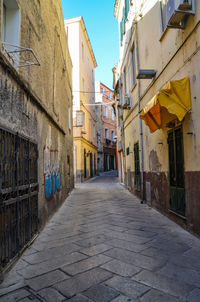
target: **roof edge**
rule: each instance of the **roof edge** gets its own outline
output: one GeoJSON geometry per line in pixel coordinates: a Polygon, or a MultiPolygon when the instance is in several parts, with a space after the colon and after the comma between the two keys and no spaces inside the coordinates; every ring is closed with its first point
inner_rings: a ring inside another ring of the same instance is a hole
{"type": "Polygon", "coordinates": [[[97,66],[97,63],[93,50],[88,34],[85,24],[85,23],[82,16],[78,16],[80,17],[76,17],[64,19],[64,21],[67,25],[67,23],[71,23],[80,22],[81,26],[82,26],[83,34],[85,34],[86,40],[88,44],[89,49],[91,57],[92,57],[93,65],[94,63],[94,68],[98,67],[97,66]]]}

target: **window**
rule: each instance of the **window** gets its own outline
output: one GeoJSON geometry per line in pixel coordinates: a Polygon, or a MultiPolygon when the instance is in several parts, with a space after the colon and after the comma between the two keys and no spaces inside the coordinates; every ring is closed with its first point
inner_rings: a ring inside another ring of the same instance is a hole
{"type": "Polygon", "coordinates": [[[82,60],[84,60],[84,46],[82,42],[82,48],[81,46],[82,50],[82,60]]]}
{"type": "Polygon", "coordinates": [[[112,99],[112,94],[113,93],[109,92],[109,98],[112,99]]]}
{"type": "Polygon", "coordinates": [[[104,87],[103,89],[102,87],[101,91],[104,96],[105,91],[104,87]]]}
{"type": "Polygon", "coordinates": [[[124,70],[124,92],[125,96],[127,93],[127,89],[126,76],[126,67],[124,70]]]}
{"type": "Polygon", "coordinates": [[[109,134],[108,129],[105,129],[105,138],[108,139],[109,139],[109,134]]]}
{"type": "Polygon", "coordinates": [[[114,110],[115,109],[111,108],[111,119],[114,120],[114,110]]]}
{"type": "Polygon", "coordinates": [[[162,34],[165,30],[167,26],[166,21],[166,8],[167,0],[161,0],[160,3],[161,19],[161,32],[162,34]]]}
{"type": "Polygon", "coordinates": [[[123,8],[123,12],[122,19],[120,23],[120,41],[122,45],[123,40],[123,36],[125,33],[125,8],[123,8]]]}
{"type": "Polygon", "coordinates": [[[131,52],[132,67],[132,86],[134,87],[136,83],[136,71],[135,56],[135,48],[133,48],[131,52]]]}
{"type": "Polygon", "coordinates": [[[114,141],[114,138],[115,134],[113,130],[111,132],[111,140],[114,141]]]}
{"type": "Polygon", "coordinates": [[[125,24],[127,20],[130,7],[130,0],[125,0],[125,7],[123,7],[122,19],[120,23],[120,41],[122,45],[123,40],[123,36],[125,33],[125,24]]]}
{"type": "Polygon", "coordinates": [[[108,107],[106,106],[104,106],[104,117],[108,118],[108,107]]]}
{"type": "Polygon", "coordinates": [[[82,80],[82,91],[85,92],[85,82],[83,77],[82,80]]]}
{"type": "Polygon", "coordinates": [[[130,154],[130,150],[128,146],[126,149],[126,155],[128,156],[130,154]]]}
{"type": "Polygon", "coordinates": [[[2,31],[3,37],[3,42],[6,42],[15,45],[19,45],[19,39],[20,19],[20,11],[16,0],[4,0],[3,3],[3,33],[2,31]]]}
{"type": "Polygon", "coordinates": [[[125,22],[127,19],[130,7],[130,0],[125,0],[125,22]]]}

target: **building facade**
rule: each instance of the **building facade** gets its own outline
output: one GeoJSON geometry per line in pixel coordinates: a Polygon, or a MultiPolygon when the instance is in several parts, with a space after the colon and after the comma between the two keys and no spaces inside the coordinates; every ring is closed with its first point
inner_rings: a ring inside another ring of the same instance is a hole
{"type": "Polygon", "coordinates": [[[95,58],[85,25],[82,17],[76,17],[74,18],[64,20],[66,33],[68,40],[70,53],[71,55],[73,67],[73,121],[74,143],[74,173],[76,182],[81,182],[96,175],[97,167],[97,151],[96,132],[95,93],[95,73],[94,71],[97,65],[95,58]]]}
{"type": "Polygon", "coordinates": [[[122,1],[116,0],[114,14],[118,20],[120,44],[120,60],[114,69],[114,85],[117,92],[116,100],[118,111],[118,122],[121,116],[121,123],[118,123],[118,140],[119,161],[124,158],[123,164],[121,164],[122,178],[127,186],[144,201],[155,207],[185,227],[196,233],[200,234],[200,225],[199,221],[200,211],[198,178],[200,174],[200,144],[199,121],[198,116],[200,109],[198,102],[200,94],[199,86],[200,76],[199,72],[200,18],[200,1],[175,1],[171,0],[165,1],[122,1]]]}
{"type": "Polygon", "coordinates": [[[0,230],[0,274],[13,258],[20,252],[45,224],[47,220],[63,202],[73,187],[73,140],[71,120],[72,104],[72,65],[69,53],[62,14],[61,2],[56,0],[44,1],[0,0],[1,17],[0,82],[1,87],[0,102],[0,216],[1,223],[0,230]]]}
{"type": "Polygon", "coordinates": [[[108,171],[116,169],[116,121],[114,101],[113,91],[102,83],[97,81],[95,86],[96,96],[96,101],[97,123],[97,132],[98,154],[98,171],[101,172],[108,171]]]}

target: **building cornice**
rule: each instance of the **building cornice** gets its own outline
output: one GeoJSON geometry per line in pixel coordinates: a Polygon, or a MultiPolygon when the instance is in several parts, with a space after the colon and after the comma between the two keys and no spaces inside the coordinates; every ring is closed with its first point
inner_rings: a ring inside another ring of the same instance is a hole
{"type": "Polygon", "coordinates": [[[118,19],[119,10],[121,2],[121,0],[117,0],[115,1],[114,10],[114,16],[118,19]]]}
{"type": "Polygon", "coordinates": [[[89,146],[97,150],[98,148],[98,147],[94,145],[94,144],[83,137],[76,137],[72,138],[76,141],[80,141],[79,140],[83,142],[89,146]]]}

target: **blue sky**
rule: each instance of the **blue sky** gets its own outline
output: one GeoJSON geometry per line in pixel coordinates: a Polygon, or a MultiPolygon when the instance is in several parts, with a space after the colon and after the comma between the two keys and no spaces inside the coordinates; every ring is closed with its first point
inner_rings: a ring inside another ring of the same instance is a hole
{"type": "Polygon", "coordinates": [[[118,28],[117,20],[114,16],[114,8],[115,0],[103,0],[99,1],[95,0],[61,0],[62,2],[63,12],[64,18],[69,18],[79,16],[83,16],[86,27],[93,49],[98,66],[95,70],[95,78],[111,88],[113,82],[112,69],[119,58],[118,28]]]}

